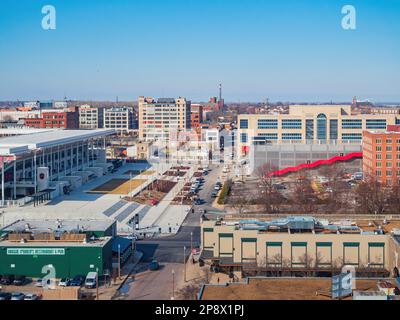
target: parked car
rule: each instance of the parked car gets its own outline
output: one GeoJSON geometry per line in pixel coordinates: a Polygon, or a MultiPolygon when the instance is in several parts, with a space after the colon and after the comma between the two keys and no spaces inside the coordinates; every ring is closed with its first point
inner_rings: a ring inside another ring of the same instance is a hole
{"type": "Polygon", "coordinates": [[[25,295],[22,293],[18,292],[16,293],[12,293],[11,298],[11,300],[24,300],[25,295]]]}
{"type": "Polygon", "coordinates": [[[150,262],[148,268],[149,266],[149,270],[154,271],[158,270],[160,266],[159,265],[158,261],[156,260],[154,260],[150,262]]]}
{"type": "Polygon", "coordinates": [[[25,295],[24,300],[30,301],[35,300],[39,300],[39,295],[31,293],[29,293],[25,295]]]}
{"type": "Polygon", "coordinates": [[[217,191],[213,191],[211,194],[212,199],[213,198],[216,198],[218,196],[218,192],[217,191]]]}
{"type": "Polygon", "coordinates": [[[0,281],[0,284],[5,285],[11,285],[13,282],[15,278],[13,275],[3,275],[0,281]]]}
{"type": "Polygon", "coordinates": [[[85,279],[85,277],[81,275],[78,275],[74,277],[70,282],[70,286],[80,286],[78,287],[82,286],[83,283],[85,279]]]}
{"type": "Polygon", "coordinates": [[[70,279],[68,278],[63,278],[59,281],[58,285],[64,287],[66,287],[70,286],[70,279]]]}
{"type": "Polygon", "coordinates": [[[25,276],[21,275],[20,276],[16,276],[13,282],[14,285],[17,286],[21,286],[25,284],[27,280],[25,276]]]}
{"type": "Polygon", "coordinates": [[[214,188],[215,191],[219,191],[221,188],[221,186],[216,184],[214,188]]]}
{"type": "Polygon", "coordinates": [[[86,277],[85,282],[85,287],[89,289],[91,289],[96,288],[97,284],[97,272],[89,272],[86,277]]]}
{"type": "Polygon", "coordinates": [[[0,301],[7,300],[11,300],[11,293],[5,292],[0,292],[0,301]]]}
{"type": "MultiPolygon", "coordinates": [[[[44,281],[43,283],[43,279],[39,279],[35,282],[34,286],[37,287],[43,287],[44,281]]],[[[47,285],[50,285],[51,281],[50,279],[47,279],[47,285]]]]}

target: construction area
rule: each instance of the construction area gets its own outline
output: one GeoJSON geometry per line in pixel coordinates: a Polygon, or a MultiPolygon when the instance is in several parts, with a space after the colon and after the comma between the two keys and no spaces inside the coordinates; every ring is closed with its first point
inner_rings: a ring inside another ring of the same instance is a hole
{"type": "Polygon", "coordinates": [[[152,205],[153,206],[158,204],[168,193],[177,183],[173,181],[161,180],[156,180],[150,184],[135,196],[129,200],[136,202],[140,204],[152,205]]]}
{"type": "MultiPolygon", "coordinates": [[[[331,278],[247,278],[247,282],[220,284],[222,285],[205,285],[199,297],[202,300],[331,300],[331,278]]],[[[363,291],[372,292],[377,290],[377,279],[357,279],[356,284],[356,291],[363,291]]],[[[343,300],[353,300],[350,295],[343,300]]]]}

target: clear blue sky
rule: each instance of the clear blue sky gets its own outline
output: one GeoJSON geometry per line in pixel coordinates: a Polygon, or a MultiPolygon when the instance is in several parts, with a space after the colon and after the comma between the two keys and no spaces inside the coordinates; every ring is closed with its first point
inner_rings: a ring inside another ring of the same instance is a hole
{"type": "Polygon", "coordinates": [[[0,0],[0,100],[61,99],[64,95],[72,99],[114,100],[117,94],[121,100],[136,100],[139,95],[154,96],[184,96],[193,100],[205,100],[218,93],[218,82],[223,83],[226,101],[259,101],[263,99],[301,101],[341,100],[350,101],[353,95],[375,101],[400,101],[400,0],[218,0],[0,0]],[[41,27],[41,7],[47,4],[53,4],[57,10],[57,30],[45,32],[41,27]],[[357,10],[357,30],[346,31],[341,28],[341,7],[346,4],[353,4],[357,10]]]}

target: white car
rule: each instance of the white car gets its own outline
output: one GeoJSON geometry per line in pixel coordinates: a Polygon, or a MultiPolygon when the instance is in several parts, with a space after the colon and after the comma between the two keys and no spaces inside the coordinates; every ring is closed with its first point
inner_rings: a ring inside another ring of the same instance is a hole
{"type": "Polygon", "coordinates": [[[36,294],[28,293],[30,294],[27,294],[25,295],[24,300],[30,300],[28,301],[35,300],[39,300],[39,296],[36,294]]]}

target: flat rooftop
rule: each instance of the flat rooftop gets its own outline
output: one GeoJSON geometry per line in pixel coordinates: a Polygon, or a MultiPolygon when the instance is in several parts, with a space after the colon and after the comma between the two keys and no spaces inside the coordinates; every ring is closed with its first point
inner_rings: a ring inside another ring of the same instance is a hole
{"type": "Polygon", "coordinates": [[[102,247],[112,240],[112,237],[103,237],[85,242],[59,241],[60,240],[52,241],[31,241],[24,243],[13,241],[3,240],[5,241],[0,241],[0,247],[14,247],[20,249],[42,248],[43,247],[48,248],[71,247],[102,247]]]}
{"type": "Polygon", "coordinates": [[[11,155],[36,150],[42,148],[46,148],[71,143],[82,141],[90,138],[103,137],[115,134],[117,132],[112,129],[97,129],[95,130],[60,130],[42,131],[30,134],[20,135],[8,137],[0,138],[0,155],[11,155]]]}
{"type": "MultiPolygon", "coordinates": [[[[205,285],[201,300],[331,300],[330,294],[331,288],[331,278],[250,278],[248,284],[244,283],[236,283],[225,285],[205,285]]],[[[358,291],[372,291],[377,290],[377,279],[357,279],[356,284],[358,291]]],[[[352,300],[351,296],[344,299],[347,300],[352,300]]]]}
{"type": "Polygon", "coordinates": [[[39,220],[19,220],[15,222],[0,231],[7,232],[22,232],[27,231],[35,233],[44,232],[52,232],[56,231],[61,232],[76,232],[77,230],[87,232],[100,231],[104,231],[114,224],[114,220],[110,219],[96,220],[80,219],[66,220],[58,219],[60,220],[52,219],[43,219],[39,220]]]}

